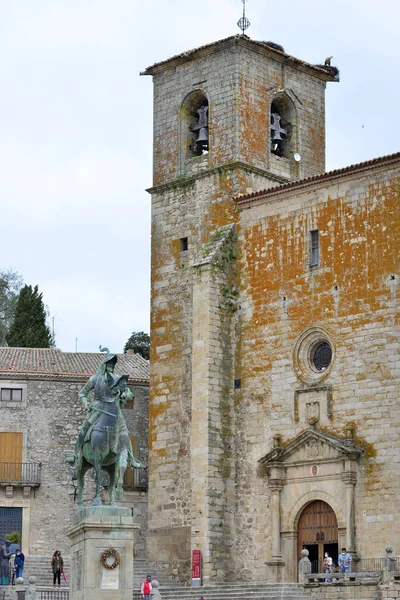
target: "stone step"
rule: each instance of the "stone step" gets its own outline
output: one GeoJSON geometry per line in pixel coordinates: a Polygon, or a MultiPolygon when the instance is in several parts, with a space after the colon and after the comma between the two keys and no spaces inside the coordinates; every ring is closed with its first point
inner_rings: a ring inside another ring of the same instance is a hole
{"type": "MultiPolygon", "coordinates": [[[[26,582],[28,581],[30,575],[36,576],[38,586],[45,586],[53,589],[53,575],[51,565],[52,556],[34,555],[26,555],[23,576],[26,582]]],[[[70,556],[63,556],[64,564],[64,569],[67,579],[67,584],[69,584],[70,564],[70,556]]],[[[61,576],[61,585],[66,585],[61,576]]]]}

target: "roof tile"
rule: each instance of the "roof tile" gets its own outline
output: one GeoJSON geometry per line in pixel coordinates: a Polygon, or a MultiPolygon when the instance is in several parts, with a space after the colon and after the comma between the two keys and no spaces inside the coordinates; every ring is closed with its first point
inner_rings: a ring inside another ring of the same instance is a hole
{"type": "MultiPolygon", "coordinates": [[[[8,372],[17,373],[52,375],[66,375],[89,376],[93,374],[105,357],[105,353],[77,353],[63,352],[57,349],[18,348],[4,347],[0,349],[0,375],[8,372]]],[[[138,354],[117,354],[118,360],[115,370],[118,374],[128,374],[130,379],[149,381],[149,362],[138,354]]]]}

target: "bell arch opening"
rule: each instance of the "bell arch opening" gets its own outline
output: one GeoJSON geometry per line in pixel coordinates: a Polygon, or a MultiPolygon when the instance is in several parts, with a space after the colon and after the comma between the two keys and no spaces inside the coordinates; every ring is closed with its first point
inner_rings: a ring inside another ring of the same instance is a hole
{"type": "Polygon", "coordinates": [[[297,150],[296,145],[296,111],[293,102],[287,95],[283,93],[276,96],[273,100],[270,107],[270,150],[273,155],[289,159],[293,158],[294,154],[297,150]]]}
{"type": "Polygon", "coordinates": [[[181,163],[184,163],[188,159],[208,153],[209,147],[209,102],[207,97],[202,90],[197,90],[190,93],[184,100],[181,106],[180,117],[181,158],[181,163]]]}
{"type": "Polygon", "coordinates": [[[297,527],[297,549],[298,561],[301,557],[301,551],[306,548],[309,552],[309,559],[311,563],[312,572],[324,572],[324,558],[327,553],[332,559],[333,566],[337,563],[339,538],[338,521],[335,513],[331,506],[326,502],[321,500],[314,500],[304,506],[299,516],[297,527]]]}

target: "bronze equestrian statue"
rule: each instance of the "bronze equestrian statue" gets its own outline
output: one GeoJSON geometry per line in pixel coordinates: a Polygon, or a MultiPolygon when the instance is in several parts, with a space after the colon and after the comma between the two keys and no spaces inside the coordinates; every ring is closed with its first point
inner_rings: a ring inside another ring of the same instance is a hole
{"type": "Polygon", "coordinates": [[[92,504],[96,506],[102,504],[100,495],[102,476],[101,470],[105,470],[109,475],[110,479],[109,492],[111,506],[115,506],[115,499],[121,500],[123,492],[122,486],[124,473],[127,465],[138,468],[143,466],[133,455],[128,430],[120,406],[134,397],[127,386],[128,376],[115,374],[114,369],[117,362],[117,355],[109,353],[107,348],[107,355],[95,373],[80,391],[78,396],[87,412],[86,417],[78,436],[74,454],[66,460],[73,465],[78,482],[78,509],[83,507],[84,474],[90,469],[94,469],[96,491],[92,504]],[[89,393],[94,390],[94,398],[90,402],[89,393]]]}

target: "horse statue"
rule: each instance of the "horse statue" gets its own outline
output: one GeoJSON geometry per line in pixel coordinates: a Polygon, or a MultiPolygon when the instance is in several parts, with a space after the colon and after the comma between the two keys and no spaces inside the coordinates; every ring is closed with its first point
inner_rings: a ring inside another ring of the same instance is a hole
{"type": "Polygon", "coordinates": [[[87,411],[87,415],[78,435],[74,454],[66,460],[73,465],[78,483],[78,509],[83,508],[84,475],[90,469],[94,468],[95,490],[93,505],[98,506],[102,504],[100,493],[102,485],[102,469],[109,474],[110,482],[109,487],[110,505],[115,507],[115,500],[121,500],[123,493],[122,485],[125,470],[128,464],[132,467],[143,467],[140,461],[136,460],[133,455],[129,434],[120,406],[134,397],[128,387],[128,375],[114,375],[114,369],[117,362],[117,356],[107,350],[107,355],[95,373],[77,395],[87,411]],[[90,390],[94,390],[94,398],[90,402],[88,397],[90,390]]]}

